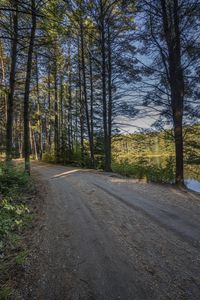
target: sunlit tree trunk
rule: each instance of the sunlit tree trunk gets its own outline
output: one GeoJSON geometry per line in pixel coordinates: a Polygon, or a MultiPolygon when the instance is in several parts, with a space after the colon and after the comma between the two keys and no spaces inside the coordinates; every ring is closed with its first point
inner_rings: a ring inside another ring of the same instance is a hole
{"type": "Polygon", "coordinates": [[[13,13],[13,33],[12,40],[11,61],[11,66],[10,70],[9,87],[7,105],[7,115],[6,136],[6,160],[9,160],[8,161],[12,159],[12,154],[13,124],[13,106],[14,100],[15,80],[16,69],[17,59],[17,54],[18,34],[18,0],[13,1],[13,2],[15,9],[13,13]]]}
{"type": "Polygon", "coordinates": [[[4,91],[3,89],[4,106],[5,115],[4,124],[7,124],[7,90],[6,75],[6,71],[5,67],[6,67],[5,65],[6,63],[4,59],[4,50],[2,42],[0,40],[0,61],[2,77],[2,84],[4,91]]]}
{"type": "Polygon", "coordinates": [[[38,56],[36,52],[36,82],[37,98],[37,105],[38,119],[38,123],[39,139],[38,147],[39,151],[39,159],[42,160],[43,148],[43,133],[41,111],[40,106],[41,106],[40,102],[40,98],[39,83],[39,79],[38,62],[38,56]]]}

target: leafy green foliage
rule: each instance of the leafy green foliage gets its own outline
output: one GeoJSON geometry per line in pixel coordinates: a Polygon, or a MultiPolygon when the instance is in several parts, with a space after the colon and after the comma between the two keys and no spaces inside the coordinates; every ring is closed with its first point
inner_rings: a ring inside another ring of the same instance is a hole
{"type": "Polygon", "coordinates": [[[0,261],[1,259],[0,268],[0,299],[10,299],[11,293],[9,286],[5,285],[9,277],[10,272],[18,265],[24,265],[28,253],[22,242],[22,234],[32,219],[32,215],[28,207],[26,197],[27,191],[31,192],[32,186],[29,176],[25,173],[20,165],[15,166],[11,164],[0,163],[0,261]]]}
{"type": "Polygon", "coordinates": [[[22,167],[21,165],[13,167],[12,163],[8,164],[2,163],[0,165],[0,193],[5,196],[12,196],[20,191],[24,187],[28,184],[29,179],[27,174],[23,172],[22,167]]]}
{"type": "Polygon", "coordinates": [[[3,199],[0,204],[1,209],[0,212],[0,236],[1,238],[5,238],[12,232],[18,231],[22,229],[24,225],[24,222],[26,218],[26,216],[29,212],[29,210],[26,205],[22,204],[16,204],[13,200],[3,199]]]}
{"type": "Polygon", "coordinates": [[[24,250],[26,251],[22,251],[16,256],[15,260],[18,265],[23,265],[26,261],[28,255],[28,251],[24,250]]]}
{"type": "Polygon", "coordinates": [[[6,300],[10,299],[11,295],[12,295],[12,291],[10,287],[3,287],[0,291],[0,300],[6,300]]]}
{"type": "Polygon", "coordinates": [[[55,162],[55,158],[54,151],[52,150],[48,150],[44,153],[43,154],[43,161],[46,162],[55,162]]]}

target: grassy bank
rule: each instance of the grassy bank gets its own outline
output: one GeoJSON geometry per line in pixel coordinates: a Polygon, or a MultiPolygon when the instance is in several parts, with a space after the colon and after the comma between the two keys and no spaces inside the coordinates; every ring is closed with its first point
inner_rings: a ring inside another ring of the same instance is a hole
{"type": "Polygon", "coordinates": [[[174,160],[175,159],[171,158],[166,159],[165,164],[161,164],[159,165],[155,163],[151,163],[153,162],[148,158],[148,159],[144,158],[140,157],[142,158],[138,158],[133,161],[128,160],[118,161],[117,160],[113,161],[112,166],[112,170],[115,172],[125,176],[137,179],[144,179],[148,181],[149,182],[159,182],[168,183],[173,182],[174,178],[174,160]]]}
{"type": "Polygon", "coordinates": [[[7,166],[2,161],[0,164],[0,300],[10,299],[12,295],[12,288],[13,284],[12,280],[18,271],[22,270],[25,263],[28,252],[25,240],[25,235],[26,231],[31,225],[33,218],[33,214],[30,209],[29,204],[30,196],[34,190],[34,186],[29,176],[24,173],[21,165],[11,165],[7,166]]]}
{"type": "MultiPolygon", "coordinates": [[[[173,183],[175,179],[175,157],[156,156],[140,157],[128,158],[128,156],[123,158],[118,157],[117,159],[113,160],[112,166],[112,170],[115,172],[128,177],[139,179],[144,179],[150,182],[173,183]]],[[[185,175],[185,179],[195,179],[200,181],[200,163],[194,162],[189,162],[185,161],[184,171],[185,175]]]]}

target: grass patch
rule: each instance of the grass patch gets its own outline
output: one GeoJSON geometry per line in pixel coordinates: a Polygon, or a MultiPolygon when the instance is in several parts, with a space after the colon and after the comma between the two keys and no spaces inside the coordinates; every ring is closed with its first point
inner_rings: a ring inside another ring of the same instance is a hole
{"type": "Polygon", "coordinates": [[[18,267],[25,264],[28,253],[23,239],[23,235],[25,231],[31,224],[33,217],[33,215],[29,209],[28,200],[29,195],[33,192],[34,186],[29,176],[25,174],[21,165],[16,165],[11,164],[7,165],[1,161],[0,166],[0,300],[10,299],[12,293],[12,289],[9,285],[10,280],[16,272],[18,267]]]}
{"type": "Polygon", "coordinates": [[[2,289],[1,287],[0,294],[0,300],[9,300],[12,295],[12,291],[11,288],[7,287],[3,287],[2,289]]]}

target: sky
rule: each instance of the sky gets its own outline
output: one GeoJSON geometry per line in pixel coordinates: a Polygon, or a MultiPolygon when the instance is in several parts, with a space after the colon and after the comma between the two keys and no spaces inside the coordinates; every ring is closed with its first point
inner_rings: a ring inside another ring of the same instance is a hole
{"type": "Polygon", "coordinates": [[[117,125],[113,126],[119,129],[121,133],[132,133],[140,131],[142,129],[149,129],[155,120],[150,117],[138,118],[130,118],[122,116],[117,116],[114,122],[117,125]]]}

